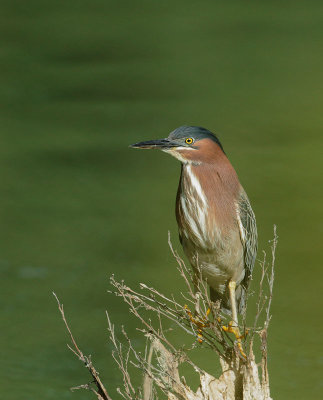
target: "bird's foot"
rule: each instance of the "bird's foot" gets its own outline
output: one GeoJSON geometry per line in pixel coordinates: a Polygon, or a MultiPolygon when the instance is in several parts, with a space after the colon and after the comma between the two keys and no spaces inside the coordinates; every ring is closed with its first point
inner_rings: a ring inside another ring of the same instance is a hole
{"type": "MultiPolygon", "coordinates": [[[[248,330],[246,330],[245,334],[243,334],[241,335],[238,327],[234,325],[233,321],[230,321],[228,325],[222,325],[222,329],[226,332],[231,333],[233,333],[238,341],[239,338],[240,340],[244,338],[245,338],[248,333],[248,330]]],[[[221,322],[221,321],[222,320],[218,321],[221,322]]]]}
{"type": "Polygon", "coordinates": [[[209,327],[210,326],[210,322],[208,320],[208,315],[209,315],[211,311],[210,307],[206,312],[206,315],[202,317],[202,318],[198,315],[194,317],[187,305],[185,305],[184,308],[191,321],[197,328],[197,332],[198,342],[201,343],[203,342],[203,328],[209,327]]]}
{"type": "Polygon", "coordinates": [[[241,335],[238,327],[234,325],[234,321],[230,321],[228,325],[223,325],[222,328],[225,332],[232,333],[235,335],[237,341],[237,345],[242,356],[246,359],[247,357],[243,349],[241,339],[245,338],[248,333],[248,330],[245,331],[245,334],[241,335]]]}

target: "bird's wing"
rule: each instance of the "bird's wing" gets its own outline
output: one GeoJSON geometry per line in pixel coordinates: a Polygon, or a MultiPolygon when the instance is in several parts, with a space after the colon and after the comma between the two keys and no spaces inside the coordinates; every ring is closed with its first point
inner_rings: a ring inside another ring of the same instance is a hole
{"type": "Polygon", "coordinates": [[[243,191],[240,196],[238,203],[238,218],[241,240],[244,248],[245,276],[242,283],[245,288],[247,288],[251,277],[256,257],[258,244],[258,239],[256,221],[255,215],[253,211],[246,193],[243,191]]]}

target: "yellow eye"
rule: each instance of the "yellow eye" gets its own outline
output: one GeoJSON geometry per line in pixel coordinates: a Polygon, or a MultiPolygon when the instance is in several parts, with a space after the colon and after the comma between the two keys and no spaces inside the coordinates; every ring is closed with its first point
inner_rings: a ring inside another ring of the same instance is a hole
{"type": "Polygon", "coordinates": [[[186,138],[185,140],[186,144],[192,144],[193,143],[193,139],[191,138],[186,138]]]}

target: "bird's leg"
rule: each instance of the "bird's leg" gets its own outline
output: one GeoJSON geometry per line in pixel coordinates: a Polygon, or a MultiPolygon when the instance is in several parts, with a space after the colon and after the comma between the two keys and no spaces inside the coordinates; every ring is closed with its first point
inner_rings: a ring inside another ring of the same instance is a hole
{"type": "Polygon", "coordinates": [[[238,328],[238,319],[237,314],[236,299],[235,294],[236,286],[236,282],[231,280],[228,285],[229,289],[231,306],[232,312],[233,322],[233,326],[238,328]]]}
{"type": "Polygon", "coordinates": [[[228,285],[229,289],[230,298],[232,314],[232,321],[227,325],[229,326],[224,326],[222,327],[224,331],[234,334],[237,340],[237,344],[241,354],[244,358],[246,358],[246,354],[244,353],[243,348],[241,342],[241,338],[244,336],[241,336],[238,325],[238,318],[237,313],[236,298],[235,294],[236,286],[236,282],[231,280],[228,285]]]}
{"type": "Polygon", "coordinates": [[[198,343],[202,343],[203,341],[203,328],[209,327],[210,323],[208,320],[208,314],[209,316],[211,310],[209,308],[206,312],[206,314],[204,317],[202,314],[200,307],[199,289],[197,273],[194,273],[193,278],[193,283],[195,299],[195,307],[194,317],[191,311],[187,305],[183,306],[190,320],[195,326],[197,330],[198,343]]]}
{"type": "Polygon", "coordinates": [[[198,315],[200,314],[200,309],[199,292],[198,277],[196,271],[193,275],[193,284],[195,300],[195,314],[198,315]]]}

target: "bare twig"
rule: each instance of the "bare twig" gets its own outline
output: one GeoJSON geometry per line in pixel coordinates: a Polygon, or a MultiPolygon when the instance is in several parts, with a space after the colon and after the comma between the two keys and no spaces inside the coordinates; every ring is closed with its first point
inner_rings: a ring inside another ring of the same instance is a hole
{"type": "Polygon", "coordinates": [[[276,251],[278,241],[277,230],[276,225],[274,225],[274,237],[272,241],[271,252],[272,256],[271,265],[270,275],[268,276],[267,274],[267,278],[269,290],[269,295],[268,302],[266,310],[266,313],[265,328],[268,329],[269,323],[271,318],[270,314],[270,310],[273,296],[273,292],[274,276],[275,271],[276,251]]]}
{"type": "Polygon", "coordinates": [[[90,390],[95,393],[99,400],[112,400],[99,377],[99,373],[98,372],[93,365],[90,357],[84,355],[78,346],[76,342],[66,319],[64,311],[63,304],[59,300],[56,294],[53,291],[53,294],[57,302],[60,313],[73,345],[74,349],[68,346],[79,359],[81,361],[85,364],[85,366],[89,371],[93,379],[93,383],[97,386],[97,390],[93,389],[89,384],[85,385],[81,385],[77,387],[72,388],[72,390],[79,389],[81,388],[90,390]]]}

